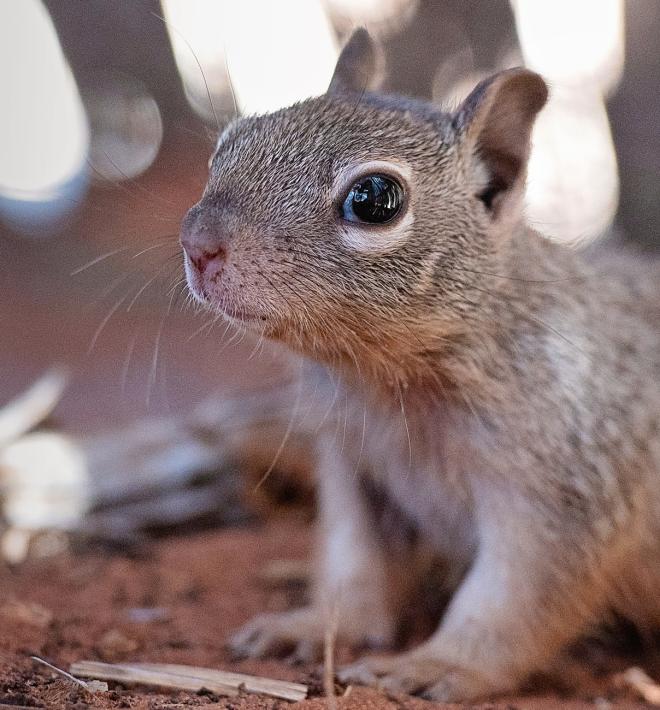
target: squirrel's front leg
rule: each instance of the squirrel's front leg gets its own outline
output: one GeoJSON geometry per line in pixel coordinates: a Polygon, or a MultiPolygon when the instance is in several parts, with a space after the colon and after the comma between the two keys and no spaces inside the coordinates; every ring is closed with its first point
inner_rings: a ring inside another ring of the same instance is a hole
{"type": "Polygon", "coordinates": [[[597,608],[600,591],[593,581],[598,575],[588,565],[590,543],[593,539],[586,530],[578,537],[565,534],[555,525],[544,527],[544,521],[538,517],[525,520],[510,511],[510,518],[483,530],[482,542],[473,565],[452,599],[438,630],[423,644],[406,653],[387,657],[368,657],[340,671],[339,676],[343,682],[354,682],[386,688],[391,691],[423,695],[434,700],[446,702],[469,701],[514,689],[532,672],[543,669],[560,650],[585,631],[592,619],[585,615],[597,608]]]}
{"type": "Polygon", "coordinates": [[[294,655],[304,658],[318,655],[329,623],[337,624],[337,636],[348,643],[382,647],[391,644],[394,631],[393,611],[388,608],[386,556],[376,533],[373,518],[364,500],[355,466],[338,449],[333,439],[321,442],[317,470],[319,507],[317,557],[310,607],[289,612],[259,615],[249,622],[233,636],[230,646],[237,655],[258,656],[293,650],[294,655]]]}

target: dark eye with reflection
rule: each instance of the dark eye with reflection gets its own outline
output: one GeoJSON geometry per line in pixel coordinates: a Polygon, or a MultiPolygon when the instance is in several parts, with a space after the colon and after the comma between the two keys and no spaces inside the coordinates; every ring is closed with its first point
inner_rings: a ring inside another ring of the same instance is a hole
{"type": "Polygon", "coordinates": [[[401,210],[404,199],[404,193],[402,187],[394,179],[384,175],[377,174],[363,177],[353,185],[341,208],[341,216],[348,221],[362,223],[381,224],[391,221],[401,210]]]}

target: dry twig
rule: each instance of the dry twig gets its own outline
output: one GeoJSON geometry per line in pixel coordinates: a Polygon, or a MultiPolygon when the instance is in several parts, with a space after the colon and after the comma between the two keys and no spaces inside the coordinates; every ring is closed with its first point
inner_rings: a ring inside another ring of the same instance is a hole
{"type": "Polygon", "coordinates": [[[652,679],[639,667],[631,667],[622,674],[622,678],[625,683],[634,690],[649,704],[660,706],[660,686],[652,679]]]}
{"type": "Polygon", "coordinates": [[[307,695],[308,689],[305,685],[243,674],[198,667],[174,664],[137,663],[129,664],[111,664],[89,661],[81,661],[71,665],[71,673],[83,677],[96,677],[128,684],[140,684],[196,692],[205,689],[220,695],[230,696],[237,695],[241,689],[251,693],[258,693],[281,699],[296,701],[304,699],[307,695]]]}
{"type": "Polygon", "coordinates": [[[335,694],[334,681],[335,676],[334,665],[335,648],[336,642],[338,623],[338,605],[335,601],[327,616],[324,638],[324,661],[323,678],[324,692],[326,696],[329,710],[336,710],[337,706],[335,694]]]}

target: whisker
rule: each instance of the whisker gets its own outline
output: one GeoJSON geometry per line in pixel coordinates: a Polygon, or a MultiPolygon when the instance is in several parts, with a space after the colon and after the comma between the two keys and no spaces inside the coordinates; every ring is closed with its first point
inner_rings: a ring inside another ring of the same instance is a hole
{"type": "Polygon", "coordinates": [[[130,365],[137,339],[137,333],[131,339],[128,346],[126,355],[122,369],[120,384],[120,390],[124,395],[128,379],[130,365]]]}
{"type": "MultiPolygon", "coordinates": [[[[166,259],[156,271],[137,292],[131,301],[126,310],[126,312],[129,312],[142,294],[159,276],[168,266],[171,267],[170,259],[166,259]]],[[[168,297],[170,294],[168,292],[168,297]]]]}
{"type": "Polygon", "coordinates": [[[252,360],[252,359],[257,352],[261,346],[264,340],[264,331],[263,329],[261,333],[260,333],[255,346],[254,347],[248,357],[248,361],[252,360]]]}
{"type": "MultiPolygon", "coordinates": [[[[537,324],[556,335],[582,353],[587,354],[580,346],[573,342],[561,332],[545,321],[518,307],[508,298],[503,294],[495,292],[485,288],[481,288],[471,284],[468,287],[474,290],[480,292],[504,302],[509,308],[524,318],[537,324]]],[[[444,278],[451,280],[458,284],[465,286],[461,281],[445,275],[444,278]]]]}
{"type": "Polygon", "coordinates": [[[242,337],[243,334],[242,331],[243,330],[241,326],[235,323],[232,323],[234,330],[233,334],[226,343],[225,347],[235,344],[238,339],[242,337]]]}
{"type": "Polygon", "coordinates": [[[149,13],[151,14],[160,20],[178,34],[191,52],[200,71],[204,83],[209,104],[211,108],[217,127],[219,134],[221,130],[220,123],[212,99],[210,90],[200,62],[196,54],[191,45],[179,29],[156,12],[152,11],[149,13]]]}
{"type": "MultiPolygon", "coordinates": [[[[273,289],[284,301],[289,307],[289,308],[293,310],[292,306],[290,302],[281,292],[274,284],[270,278],[259,269],[257,267],[256,271],[260,276],[266,280],[273,289]]],[[[303,309],[303,313],[307,311],[307,305],[300,295],[291,288],[285,281],[281,281],[282,285],[286,285],[294,296],[300,301],[303,309]]]]}
{"type": "Polygon", "coordinates": [[[292,410],[291,416],[281,442],[275,454],[271,463],[261,478],[252,490],[253,494],[257,492],[265,482],[274,469],[284,449],[293,430],[294,423],[298,410],[302,393],[302,379],[301,375],[302,365],[302,360],[298,376],[298,387],[295,401],[292,410]]]}
{"type": "Polygon", "coordinates": [[[110,283],[99,295],[94,301],[97,302],[104,299],[108,296],[120,285],[127,281],[133,274],[129,273],[124,273],[112,281],[110,283]]]}
{"type": "Polygon", "coordinates": [[[92,337],[91,341],[86,354],[90,355],[101,333],[114,314],[126,299],[128,295],[128,293],[116,302],[109,312],[102,321],[92,337]]]}
{"type": "Polygon", "coordinates": [[[196,131],[185,126],[181,126],[180,130],[201,139],[205,142],[209,142],[214,146],[214,142],[210,135],[196,131]]]}
{"type": "Polygon", "coordinates": [[[166,315],[167,313],[168,317],[171,313],[174,299],[175,299],[176,293],[177,292],[173,291],[170,296],[166,315]]]}
{"type": "Polygon", "coordinates": [[[144,285],[139,289],[127,307],[126,312],[130,312],[132,308],[135,304],[144,291],[156,280],[167,264],[162,265],[152,277],[148,279],[144,285]]]}
{"type": "Polygon", "coordinates": [[[354,478],[358,475],[363,453],[365,441],[366,433],[366,400],[363,405],[363,423],[361,439],[359,451],[357,456],[354,470],[353,477],[354,478]]]}
{"type": "Polygon", "coordinates": [[[234,325],[228,320],[223,318],[223,315],[220,313],[216,315],[211,324],[211,328],[205,337],[208,337],[211,329],[221,320],[223,320],[225,325],[224,329],[221,334],[219,340],[224,343],[220,350],[220,353],[224,352],[227,347],[228,343],[225,339],[229,331],[234,325]]]}
{"type": "Polygon", "coordinates": [[[149,407],[152,393],[155,383],[157,375],[157,369],[161,337],[167,315],[166,312],[161,319],[155,339],[151,365],[148,376],[145,403],[147,408],[149,407]]]}
{"type": "Polygon", "coordinates": [[[567,282],[584,281],[586,277],[580,276],[571,276],[554,279],[528,279],[520,277],[515,277],[488,272],[469,269],[453,265],[455,266],[450,267],[454,270],[484,276],[488,276],[494,278],[518,282],[533,284],[553,284],[567,282]]]}
{"type": "MultiPolygon", "coordinates": [[[[85,159],[87,164],[101,182],[105,185],[110,185],[115,189],[119,190],[126,194],[133,202],[138,196],[125,185],[120,182],[111,180],[105,177],[101,171],[94,166],[89,157],[85,159]]],[[[161,217],[155,213],[151,213],[151,216],[160,219],[161,217]]],[[[172,221],[173,217],[171,215],[167,221],[172,221]]],[[[146,204],[146,202],[142,197],[142,202],[146,204]]],[[[126,179],[130,179],[126,175],[126,179]]]]}
{"type": "Polygon", "coordinates": [[[125,246],[105,253],[101,255],[96,257],[85,264],[81,266],[70,272],[70,276],[74,276],[99,263],[109,258],[129,249],[129,246],[125,246]]]}
{"type": "Polygon", "coordinates": [[[198,328],[187,338],[186,342],[189,342],[202,333],[203,331],[212,326],[217,316],[213,316],[207,321],[206,321],[198,328]]]}
{"type": "Polygon", "coordinates": [[[343,453],[345,446],[347,430],[348,422],[348,394],[346,390],[344,392],[344,416],[343,425],[342,440],[340,448],[340,452],[343,453]]]}
{"type": "Polygon", "coordinates": [[[158,201],[167,206],[173,206],[172,202],[149,190],[138,183],[135,178],[130,178],[113,160],[110,156],[107,151],[103,150],[103,153],[108,161],[122,176],[126,182],[130,183],[138,190],[149,197],[158,201]]]}
{"type": "Polygon", "coordinates": [[[180,300],[184,294],[187,286],[187,281],[185,277],[180,277],[179,279],[175,279],[174,283],[167,292],[168,297],[175,293],[174,300],[174,306],[178,307],[181,312],[185,311],[190,302],[185,298],[181,305],[180,300]]]}
{"type": "Polygon", "coordinates": [[[164,237],[162,241],[158,243],[145,248],[135,254],[130,258],[134,259],[139,257],[146,253],[155,249],[162,248],[170,243],[170,237],[164,237]]]}
{"type": "Polygon", "coordinates": [[[239,113],[233,82],[229,69],[226,50],[224,52],[224,59],[225,69],[228,80],[230,90],[234,109],[234,116],[237,117],[239,113]]]}
{"type": "Polygon", "coordinates": [[[168,297],[174,289],[181,288],[181,287],[185,288],[187,285],[187,280],[186,276],[179,276],[181,277],[175,278],[170,288],[167,293],[168,297]]]}
{"type": "Polygon", "coordinates": [[[412,448],[410,431],[409,427],[402,394],[400,381],[397,379],[397,387],[399,398],[400,406],[405,428],[407,438],[409,455],[409,463],[408,474],[412,469],[412,464],[413,460],[412,453],[412,448]]]}
{"type": "MultiPolygon", "coordinates": [[[[110,258],[131,249],[131,245],[125,245],[109,251],[97,256],[70,272],[69,276],[74,276],[110,258]]],[[[155,240],[155,243],[136,253],[130,258],[136,258],[153,249],[161,248],[167,244],[176,234],[166,235],[155,240]]]]}

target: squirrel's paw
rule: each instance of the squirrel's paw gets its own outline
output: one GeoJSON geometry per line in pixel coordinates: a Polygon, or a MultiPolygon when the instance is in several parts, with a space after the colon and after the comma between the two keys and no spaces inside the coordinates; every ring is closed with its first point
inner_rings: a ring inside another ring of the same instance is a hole
{"type": "MultiPolygon", "coordinates": [[[[258,615],[235,633],[229,642],[229,649],[236,657],[262,657],[272,655],[288,655],[291,661],[306,662],[320,659],[327,627],[327,615],[313,606],[293,611],[258,615]]],[[[354,646],[368,647],[373,649],[386,647],[392,644],[393,626],[383,615],[371,620],[366,614],[358,615],[347,611],[341,614],[337,635],[339,639],[354,646]]]]}
{"type": "Polygon", "coordinates": [[[291,660],[300,662],[316,660],[319,656],[323,641],[323,621],[319,613],[310,608],[288,612],[264,614],[255,617],[237,631],[231,638],[228,644],[230,651],[237,657],[254,657],[259,658],[271,655],[289,655],[291,660]]]}
{"type": "Polygon", "coordinates": [[[354,683],[376,687],[395,693],[417,694],[431,700],[446,702],[471,701],[489,695],[501,689],[496,687],[484,677],[472,671],[447,663],[427,649],[417,649],[410,652],[390,657],[367,657],[339,671],[338,676],[342,683],[354,683]]]}

